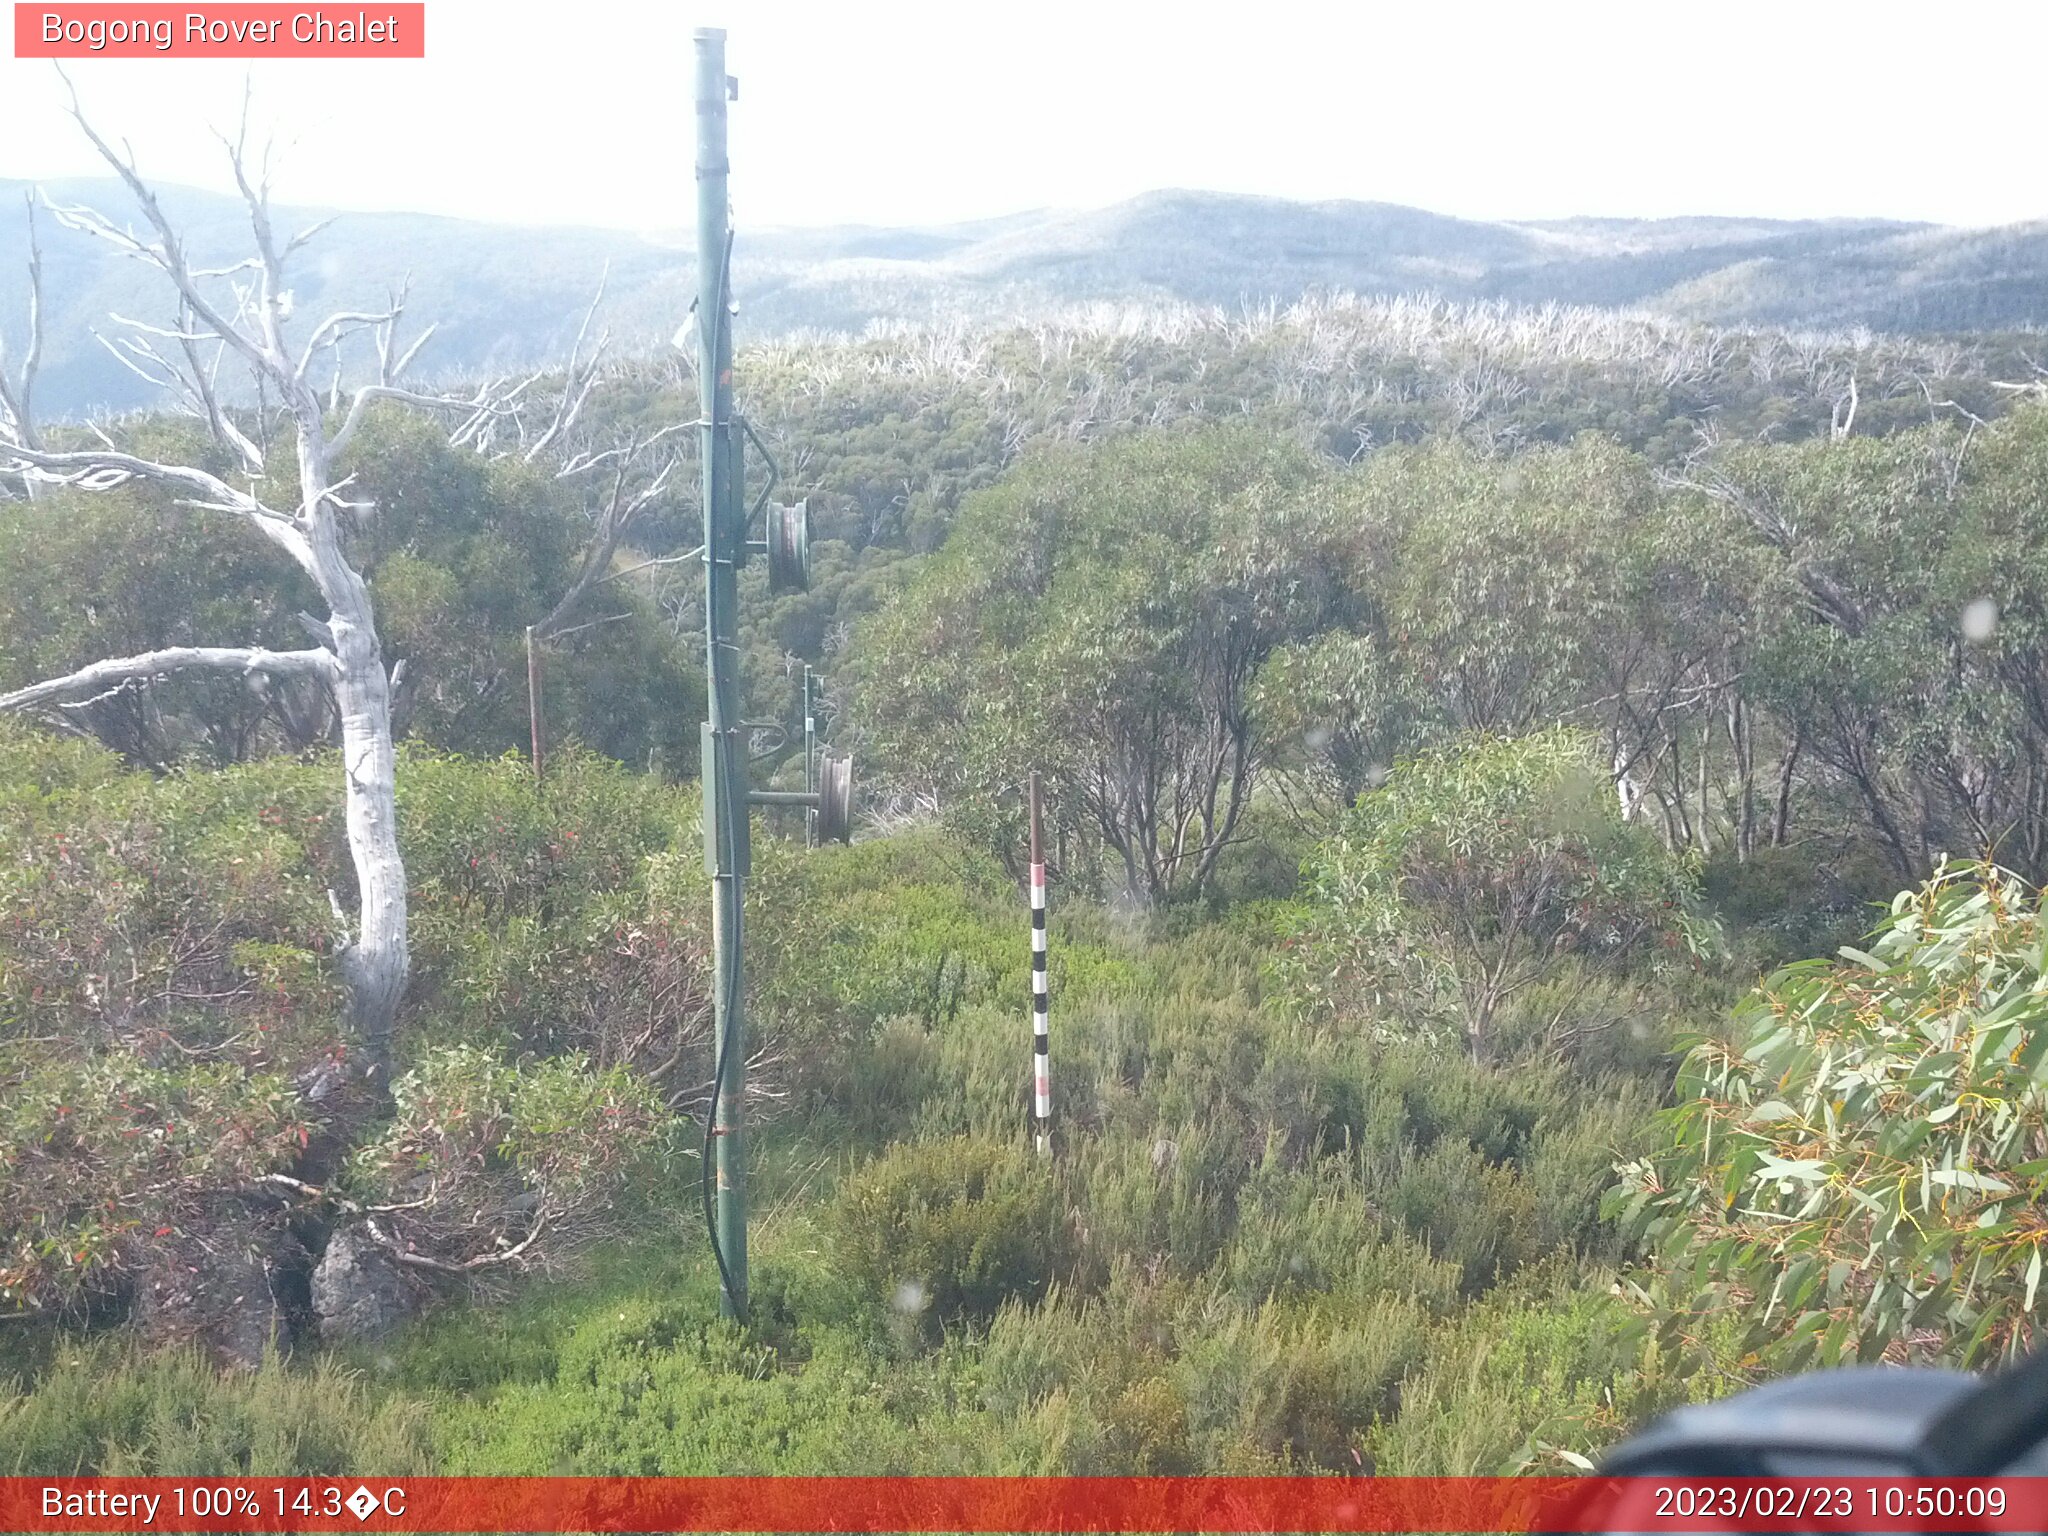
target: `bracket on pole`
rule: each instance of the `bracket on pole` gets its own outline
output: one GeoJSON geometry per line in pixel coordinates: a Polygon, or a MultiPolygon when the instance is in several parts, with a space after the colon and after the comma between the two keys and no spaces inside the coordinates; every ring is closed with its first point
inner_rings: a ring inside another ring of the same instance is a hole
{"type": "Polygon", "coordinates": [[[816,839],[849,843],[851,837],[852,761],[849,755],[826,752],[817,765],[817,789],[810,791],[750,790],[747,797],[750,804],[766,806],[803,807],[815,812],[816,839]]]}

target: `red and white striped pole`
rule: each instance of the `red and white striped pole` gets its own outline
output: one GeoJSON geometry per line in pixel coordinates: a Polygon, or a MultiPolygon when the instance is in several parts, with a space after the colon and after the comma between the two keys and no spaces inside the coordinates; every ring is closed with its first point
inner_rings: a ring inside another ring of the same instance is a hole
{"type": "Polygon", "coordinates": [[[1049,1062],[1049,1000],[1047,967],[1046,880],[1043,858],[1038,778],[1035,770],[1028,778],[1028,807],[1030,846],[1030,875],[1034,1110],[1038,1151],[1042,1154],[1049,1152],[1051,1097],[1049,1062]]]}

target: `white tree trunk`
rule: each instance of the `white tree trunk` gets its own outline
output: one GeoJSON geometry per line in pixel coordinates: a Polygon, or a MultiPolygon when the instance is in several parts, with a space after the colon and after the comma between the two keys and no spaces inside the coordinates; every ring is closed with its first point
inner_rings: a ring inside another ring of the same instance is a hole
{"type": "Polygon", "coordinates": [[[407,891],[397,834],[395,799],[395,754],[391,724],[390,687],[365,583],[334,549],[331,524],[326,539],[314,543],[339,669],[336,692],[341,724],[346,829],[358,887],[357,930],[340,960],[348,987],[351,1023],[362,1040],[370,1066],[381,1074],[389,1071],[392,1032],[409,973],[407,891]]]}
{"type": "MultiPolygon", "coordinates": [[[[286,393],[298,430],[297,455],[303,496],[298,521],[307,533],[307,566],[329,607],[327,626],[338,667],[335,689],[341,728],[346,830],[357,883],[358,905],[356,928],[339,958],[348,993],[349,1022],[363,1044],[366,1068],[388,1082],[395,1020],[409,977],[408,905],[405,874],[397,834],[391,692],[367,583],[343,555],[332,493],[332,453],[320,403],[300,372],[286,393]]],[[[268,326],[273,350],[284,353],[272,318],[268,326]]]]}

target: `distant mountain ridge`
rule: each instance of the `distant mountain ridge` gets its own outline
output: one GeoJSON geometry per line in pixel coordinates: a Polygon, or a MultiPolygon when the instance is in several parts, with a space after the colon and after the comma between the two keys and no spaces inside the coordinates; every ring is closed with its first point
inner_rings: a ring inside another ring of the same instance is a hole
{"type": "MultiPolygon", "coordinates": [[[[1876,220],[1779,221],[1713,217],[1482,222],[1374,202],[1298,202],[1230,194],[1162,190],[1094,211],[1040,210],[950,226],[740,230],[735,247],[736,289],[749,339],[806,330],[859,331],[873,321],[1010,320],[1083,301],[1178,302],[1226,306],[1292,300],[1314,289],[1637,308],[1703,323],[1930,333],[2048,327],[2048,220],[1983,230],[1876,220]]],[[[343,213],[294,264],[293,300],[302,312],[374,306],[409,272],[415,320],[440,322],[429,366],[448,375],[505,370],[560,354],[608,265],[607,320],[622,343],[643,348],[671,335],[687,316],[695,278],[687,238],[581,228],[523,228],[413,214],[343,213]]],[[[146,404],[151,392],[91,339],[110,313],[166,319],[161,278],[43,218],[48,349],[40,400],[50,416],[146,404]]],[[[199,262],[238,258],[248,250],[243,210],[232,197],[167,186],[161,197],[199,262]]],[[[0,180],[0,326],[19,354],[26,282],[22,183],[0,180]]],[[[52,200],[89,203],[118,219],[132,217],[121,188],[109,179],[47,184],[52,200]]],[[[277,223],[294,228],[327,216],[319,210],[277,209],[277,223]]]]}

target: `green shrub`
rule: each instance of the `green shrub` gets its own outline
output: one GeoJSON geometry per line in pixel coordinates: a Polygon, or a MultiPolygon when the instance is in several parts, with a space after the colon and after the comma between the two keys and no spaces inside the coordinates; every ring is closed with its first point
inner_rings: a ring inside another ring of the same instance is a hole
{"type": "Polygon", "coordinates": [[[1589,736],[1559,727],[1514,740],[1480,736],[1400,764],[1349,813],[1339,833],[1322,844],[1307,866],[1309,892],[1284,938],[1278,977],[1299,1006],[1313,1013],[1363,1020],[1387,1032],[1461,1039],[1476,1061],[1499,1053],[1498,1016],[1509,1003],[1577,961],[1615,970],[1639,966],[1690,937],[1691,878],[1645,826],[1623,822],[1589,736]]]}
{"type": "Polygon", "coordinates": [[[1490,1163],[1514,1162],[1526,1154],[1534,1134],[1547,1115],[1563,1112],[1575,1097],[1568,1079],[1554,1069],[1529,1064],[1511,1074],[1484,1067],[1456,1054],[1396,1043],[1382,1043],[1361,1054],[1362,1102],[1354,1137],[1366,1159],[1385,1172],[1409,1150],[1429,1151],[1444,1143],[1468,1147],[1490,1163]]]}
{"type": "Polygon", "coordinates": [[[400,767],[400,811],[412,904],[413,970],[408,1025],[400,1052],[462,1042],[508,1055],[585,1055],[602,1068],[620,1064],[649,1075],[667,1095],[709,1079],[708,897],[694,845],[694,796],[570,748],[554,754],[541,786],[516,758],[477,762],[411,749],[400,767]]]}
{"type": "Polygon", "coordinates": [[[438,1469],[424,1404],[374,1396],[360,1376],[329,1360],[291,1368],[273,1357],[254,1372],[221,1373],[192,1351],[172,1351],[146,1357],[104,1342],[71,1342],[32,1389],[0,1382],[0,1476],[342,1476],[423,1474],[438,1469]]]}
{"type": "Polygon", "coordinates": [[[483,760],[459,758],[408,745],[397,771],[401,842],[420,927],[430,937],[444,914],[462,924],[522,915],[546,922],[599,893],[635,884],[647,855],[666,847],[689,822],[695,798],[570,746],[549,754],[547,778],[536,785],[530,765],[515,756],[483,760]]]}
{"type": "Polygon", "coordinates": [[[11,1036],[32,1039],[36,1057],[117,1048],[164,1060],[181,1059],[171,1047],[296,1069],[335,1043],[340,993],[328,970],[334,929],[325,894],[333,832],[325,821],[328,793],[313,794],[308,770],[297,764],[267,764],[216,774],[177,775],[161,782],[115,768],[112,757],[77,747],[58,750],[10,727],[0,734],[0,1051],[11,1036]]]}
{"type": "Polygon", "coordinates": [[[1900,881],[1895,863],[1874,839],[1813,837],[1792,845],[1759,847],[1742,861],[1725,853],[1706,864],[1702,872],[1702,896],[1730,930],[1751,975],[1766,974],[1791,961],[1829,953],[1860,939],[1896,892],[1900,881]]]}
{"type": "Polygon", "coordinates": [[[1039,1305],[1006,1304],[995,1317],[978,1358],[982,1400],[992,1413],[1038,1422],[1048,1434],[1049,1469],[1070,1475],[1137,1474],[1171,1475],[1205,1467],[1202,1446],[1193,1438],[1186,1387],[1175,1365],[1188,1330],[1207,1326],[1203,1293],[1188,1282],[1122,1262],[1103,1289],[1087,1297],[1057,1288],[1039,1305]]]}
{"type": "Polygon", "coordinates": [[[1618,1263],[1626,1250],[1625,1235],[1604,1213],[1616,1166],[1636,1154],[1651,1141],[1650,1123],[1659,1099],[1652,1085],[1640,1079],[1611,1077],[1598,1080],[1587,1100],[1556,1115],[1541,1125],[1519,1170],[1533,1197],[1533,1216],[1527,1228],[1527,1252],[1530,1257],[1579,1255],[1618,1263]]]}
{"type": "Polygon", "coordinates": [[[254,1075],[229,1064],[152,1068],[130,1057],[112,1055],[80,1063],[59,1060],[31,1070],[0,1095],[0,1310],[75,1309],[93,1292],[105,1292],[167,1238],[177,1242],[247,1194],[261,1175],[290,1167],[309,1136],[296,1096],[280,1077],[254,1075]]]}
{"type": "Polygon", "coordinates": [[[1264,1170],[1238,1196],[1236,1228],[1221,1267],[1238,1299],[1253,1304],[1276,1299],[1341,1317],[1384,1298],[1404,1298],[1437,1316],[1456,1308],[1463,1276],[1458,1268],[1433,1256],[1426,1245],[1401,1228],[1389,1231],[1350,1161],[1332,1158],[1310,1175],[1277,1177],[1264,1170]]]}
{"type": "Polygon", "coordinates": [[[1650,976],[1619,974],[1604,964],[1574,957],[1561,962],[1553,973],[1505,1002],[1494,1020],[1495,1041],[1504,1060],[1567,1062],[1580,1074],[1654,1078],[1670,1072],[1681,1019],[1724,1007],[1732,998],[1718,975],[1666,966],[1650,976]]]}
{"type": "Polygon", "coordinates": [[[1366,1470],[1364,1438],[1376,1420],[1396,1407],[1403,1376],[1423,1357],[1428,1339],[1427,1314],[1413,1303],[1390,1297],[1378,1299],[1344,1320],[1282,1306],[1231,1315],[1188,1338],[1179,1371],[1188,1391],[1192,1429],[1206,1441],[1207,1462],[1248,1470],[1263,1461],[1274,1470],[1290,1467],[1358,1472],[1366,1470]]]}
{"type": "Polygon", "coordinates": [[[812,852],[757,837],[751,905],[760,915],[752,931],[760,976],[759,1007],[788,1031],[819,1042],[864,1042],[882,1019],[913,1018],[929,1028],[956,1015],[963,1008],[995,999],[1024,985],[1029,955],[1024,900],[995,864],[934,829],[812,852]]]}
{"type": "Polygon", "coordinates": [[[1205,1272],[1229,1243],[1236,1190],[1253,1168],[1241,1138],[1213,1121],[1168,1119],[1163,1108],[1157,1121],[1126,1126],[1113,1133],[1076,1140],[1063,1159],[1061,1176],[1079,1213],[1075,1271],[1078,1282],[1091,1289],[1103,1285],[1121,1259],[1191,1277],[1205,1272]]]}
{"type": "Polygon", "coordinates": [[[0,715],[0,803],[13,804],[17,797],[39,799],[62,795],[100,795],[126,778],[121,760],[113,752],[80,739],[40,730],[13,715],[0,715]]]}
{"type": "Polygon", "coordinates": [[[895,1018],[881,1024],[867,1048],[849,1053],[841,1076],[825,1088],[851,1136],[879,1144],[901,1139],[909,1130],[918,1110],[943,1084],[940,1043],[920,1021],[910,1018],[895,1018]]]}
{"type": "Polygon", "coordinates": [[[437,1049],[393,1084],[394,1117],[376,1138],[357,1150],[348,1170],[348,1189],[365,1205],[389,1208],[382,1221],[392,1244],[413,1255],[480,1276],[503,1262],[532,1267],[599,1238],[618,1235],[635,1206],[658,1201],[675,1125],[646,1085],[622,1068],[594,1069],[577,1057],[508,1065],[472,1047],[437,1049]]]}
{"type": "Polygon", "coordinates": [[[699,1294],[684,1309],[631,1301],[594,1312],[567,1332],[552,1379],[509,1384],[487,1397],[447,1405],[436,1428],[446,1471],[461,1475],[642,1475],[1022,1473],[1036,1471],[1030,1426],[982,1411],[958,1350],[883,1363],[852,1336],[826,1330],[801,1370],[784,1369],[774,1353],[712,1318],[710,1294],[699,1294]]]}
{"type": "Polygon", "coordinates": [[[1459,1268],[1467,1291],[1474,1294],[1508,1275],[1530,1256],[1529,1232],[1536,1215],[1535,1194],[1511,1166],[1490,1163],[1470,1146],[1442,1141],[1426,1152],[1410,1153],[1384,1195],[1388,1213],[1425,1242],[1436,1257],[1459,1268]]]}
{"type": "MultiPolygon", "coordinates": [[[[156,1237],[200,1244],[233,1223],[237,1187],[266,1172],[302,1173],[323,1184],[366,1133],[361,1095],[346,1092],[303,1103],[291,1080],[319,1081],[345,1048],[328,890],[347,896],[353,881],[333,802],[335,763],[270,760],[156,780],[120,768],[110,754],[40,735],[0,723],[0,1066],[10,1074],[0,1195],[3,1287],[19,1306],[70,1306],[146,1262],[156,1237]]],[[[543,787],[517,762],[473,763],[409,749],[401,770],[402,835],[412,883],[414,983],[399,1054],[445,1088],[453,1060],[520,1125],[545,1112],[601,1118],[557,1137],[557,1152],[479,1141],[489,1114],[464,1131],[403,1117],[359,1163],[354,1178],[373,1195],[443,1162],[436,1198],[460,1209],[461,1240],[417,1210],[399,1214],[397,1226],[422,1226],[421,1257],[467,1263],[520,1238],[543,1207],[555,1210],[536,1253],[561,1249],[604,1203],[567,1151],[623,1191],[644,1171],[622,1148],[668,1136],[665,1096],[684,1100],[709,1070],[701,875],[684,882],[662,853],[685,825],[675,792],[568,749],[543,787]],[[494,1053],[560,1058],[566,1065],[505,1066],[494,1053]],[[481,1180],[475,1201],[455,1193],[457,1168],[481,1180]],[[498,1162],[474,1167],[462,1159],[488,1150],[498,1162]],[[543,1202],[496,1211],[497,1199],[543,1202]]]]}
{"type": "Polygon", "coordinates": [[[1363,1434],[1378,1416],[1395,1408],[1401,1379],[1421,1362],[1429,1313],[1410,1299],[1380,1294],[1332,1308],[1311,1302],[1251,1303],[1203,1283],[1124,1262],[1101,1291],[1085,1298],[1059,1292],[1039,1307],[1007,1306],[997,1315],[980,1358],[984,1395],[993,1410],[1005,1414],[1042,1413],[1056,1405],[1078,1434],[1060,1450],[1066,1471],[1080,1474],[1274,1472],[1293,1467],[1358,1471],[1363,1434]]]}
{"type": "Polygon", "coordinates": [[[1006,1299],[1040,1297],[1066,1264],[1068,1241],[1060,1221],[1051,1169],[1023,1149],[967,1136],[946,1141],[894,1147],[847,1177],[840,1189],[829,1224],[840,1263],[872,1303],[946,1322],[986,1323],[1006,1299]]]}
{"type": "Polygon", "coordinates": [[[1365,1438],[1366,1465],[1381,1476],[1461,1476],[1583,1469],[1597,1452],[1622,1437],[1630,1427],[1712,1382],[1688,1381],[1666,1358],[1645,1350],[1640,1323],[1612,1293],[1611,1276],[1558,1267],[1482,1301],[1428,1339],[1399,1391],[1399,1414],[1383,1416],[1365,1438]]]}

